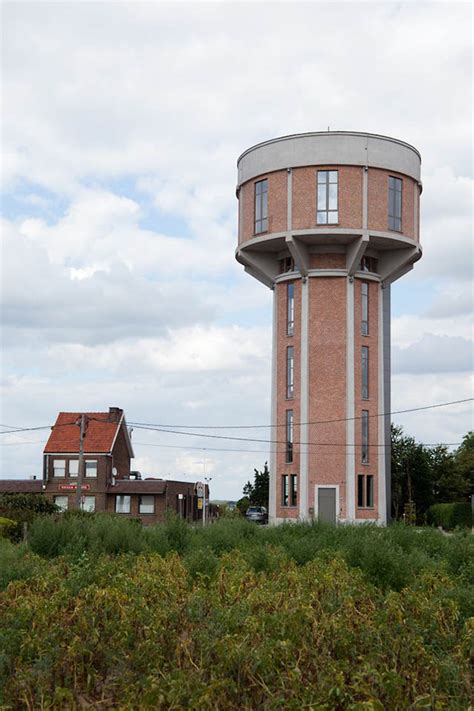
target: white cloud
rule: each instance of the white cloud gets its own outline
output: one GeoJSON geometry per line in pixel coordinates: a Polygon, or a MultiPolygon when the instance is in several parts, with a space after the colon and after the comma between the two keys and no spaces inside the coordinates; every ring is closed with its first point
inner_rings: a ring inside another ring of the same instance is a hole
{"type": "MultiPolygon", "coordinates": [[[[247,276],[235,262],[237,204],[234,194],[237,156],[250,145],[273,136],[308,130],[349,129],[394,135],[415,144],[423,155],[422,260],[394,291],[394,301],[405,295],[393,324],[394,361],[393,402],[421,404],[449,400],[470,390],[466,372],[447,372],[464,364],[472,326],[469,316],[472,270],[471,188],[472,92],[470,9],[466,4],[424,3],[41,3],[7,3],[2,10],[5,24],[3,95],[4,102],[2,178],[21,207],[4,225],[3,269],[4,420],[21,424],[50,423],[60,409],[100,409],[116,403],[136,420],[190,424],[261,424],[269,420],[271,292],[247,276]],[[418,306],[416,288],[424,290],[418,306]]],[[[135,432],[139,468],[150,475],[178,475],[184,461],[197,468],[202,439],[141,432],[135,432]],[[184,450],[147,446],[161,443],[184,450]]],[[[255,453],[212,453],[215,496],[237,498],[244,483],[266,459],[265,445],[255,445],[255,453]]],[[[467,427],[465,412],[457,409],[405,420],[412,433],[430,440],[460,438],[467,427]]],[[[38,473],[41,444],[2,449],[3,475],[38,473]]]]}

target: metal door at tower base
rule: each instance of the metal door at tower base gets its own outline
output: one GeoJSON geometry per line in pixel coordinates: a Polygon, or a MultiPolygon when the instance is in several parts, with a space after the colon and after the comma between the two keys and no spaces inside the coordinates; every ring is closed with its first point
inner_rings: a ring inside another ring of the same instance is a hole
{"type": "Polygon", "coordinates": [[[336,491],[336,487],[322,487],[318,486],[316,490],[317,496],[317,518],[322,521],[332,523],[336,523],[336,506],[337,500],[336,491]]]}

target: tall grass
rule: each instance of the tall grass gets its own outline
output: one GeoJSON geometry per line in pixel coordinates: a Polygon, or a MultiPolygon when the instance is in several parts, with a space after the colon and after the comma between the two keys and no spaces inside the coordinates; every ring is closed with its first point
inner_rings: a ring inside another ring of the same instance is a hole
{"type": "Polygon", "coordinates": [[[85,554],[89,556],[131,554],[155,552],[163,556],[176,552],[183,556],[189,569],[195,575],[212,576],[216,569],[216,561],[230,551],[239,551],[255,571],[273,571],[274,555],[268,556],[269,546],[273,551],[278,550],[280,558],[304,565],[315,560],[343,559],[351,568],[361,570],[366,580],[384,591],[392,590],[400,591],[423,573],[446,574],[454,583],[449,595],[459,603],[463,619],[474,614],[474,537],[466,532],[447,537],[432,528],[416,529],[397,524],[384,528],[371,525],[354,526],[344,525],[336,527],[319,523],[288,524],[275,527],[259,527],[242,520],[221,520],[205,528],[199,526],[193,527],[176,517],[170,517],[164,524],[145,528],[135,521],[105,514],[89,515],[73,515],[59,518],[39,518],[32,524],[29,534],[29,546],[34,553],[45,558],[64,556],[76,561],[85,554]]]}
{"type": "MultiPolygon", "coordinates": [[[[473,691],[470,678],[468,644],[469,627],[460,628],[456,603],[444,595],[453,585],[447,576],[427,571],[400,592],[383,590],[371,584],[361,572],[337,558],[329,561],[318,558],[301,566],[289,558],[284,546],[260,545],[218,556],[211,548],[219,542],[219,534],[205,532],[206,546],[193,546],[201,535],[196,532],[183,557],[171,552],[165,558],[155,553],[94,556],[84,553],[76,560],[61,558],[45,562],[48,570],[27,580],[12,583],[0,597],[0,704],[5,708],[240,709],[373,709],[466,709],[473,691]]],[[[241,529],[250,540],[263,534],[241,529]]],[[[284,532],[292,540],[297,534],[284,532]]]]}

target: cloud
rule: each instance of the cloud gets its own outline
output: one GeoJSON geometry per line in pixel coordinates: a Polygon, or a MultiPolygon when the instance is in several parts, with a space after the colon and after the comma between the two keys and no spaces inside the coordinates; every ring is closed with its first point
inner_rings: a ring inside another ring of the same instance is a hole
{"type": "MultiPolygon", "coordinates": [[[[382,133],[404,139],[420,149],[423,159],[422,238],[424,257],[393,290],[394,403],[418,405],[451,399],[470,391],[466,371],[466,344],[473,330],[469,315],[472,237],[470,208],[472,121],[472,90],[470,8],[464,4],[420,3],[253,3],[45,3],[7,3],[2,11],[5,24],[3,98],[8,108],[3,121],[4,242],[2,247],[4,374],[3,420],[24,425],[52,422],[60,409],[101,409],[117,403],[134,420],[180,424],[264,424],[269,419],[271,292],[245,274],[234,259],[237,213],[235,194],[237,156],[250,145],[277,135],[330,128],[382,133]]],[[[139,468],[149,475],[177,476],[184,467],[197,468],[203,439],[134,431],[139,468]]],[[[249,445],[255,452],[212,452],[214,496],[238,498],[243,484],[268,457],[266,445],[249,445]]],[[[430,440],[459,439],[467,428],[466,412],[454,410],[406,420],[408,431],[430,440]]],[[[38,474],[42,445],[27,444],[2,448],[2,476],[38,474]]]]}
{"type": "Polygon", "coordinates": [[[472,342],[461,337],[439,336],[431,334],[424,334],[419,341],[404,348],[392,347],[392,369],[394,373],[425,373],[472,372],[474,363],[474,354],[472,342]]]}

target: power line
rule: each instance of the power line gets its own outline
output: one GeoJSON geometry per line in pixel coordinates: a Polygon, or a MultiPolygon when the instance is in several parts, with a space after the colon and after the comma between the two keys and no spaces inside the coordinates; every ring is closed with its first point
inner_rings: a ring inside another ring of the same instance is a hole
{"type": "MultiPolygon", "coordinates": [[[[285,427],[285,423],[281,424],[253,425],[231,425],[227,426],[221,425],[209,426],[193,425],[173,425],[128,421],[127,424],[134,426],[145,426],[161,428],[198,429],[266,429],[280,427],[285,427]]],[[[419,407],[374,414],[369,414],[370,418],[382,417],[391,415],[422,411],[432,409],[474,401],[474,397],[464,399],[435,404],[419,407]]],[[[295,422],[294,426],[326,424],[341,422],[352,421],[362,419],[362,415],[348,418],[338,418],[327,420],[320,420],[304,422],[295,422]]]]}

